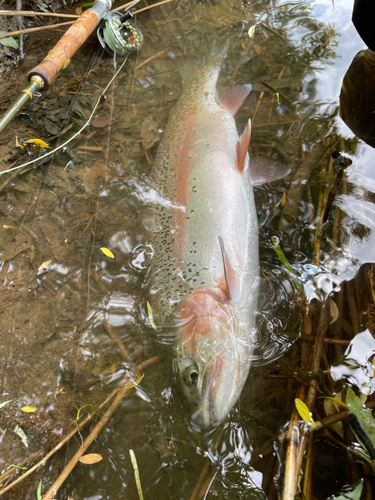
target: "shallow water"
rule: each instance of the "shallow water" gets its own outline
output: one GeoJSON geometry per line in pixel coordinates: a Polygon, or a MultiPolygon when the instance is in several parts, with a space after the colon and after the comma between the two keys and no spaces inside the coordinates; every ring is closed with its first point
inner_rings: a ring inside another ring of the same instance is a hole
{"type": "MultiPolygon", "coordinates": [[[[78,407],[84,416],[97,407],[127,374],[134,381],[133,366],[150,359],[141,383],[131,390],[88,451],[101,454],[104,460],[94,465],[78,464],[55,497],[81,499],[138,498],[129,448],[135,451],[145,498],[226,498],[275,499],[282,491],[286,450],[277,441],[290,419],[299,383],[308,383],[313,343],[306,336],[316,337],[322,300],[336,303],[339,317],[328,326],[326,336],[345,343],[326,344],[321,369],[326,370],[336,363],[337,383],[323,374],[319,395],[330,395],[341,389],[348,369],[339,370],[346,348],[356,334],[365,335],[356,348],[356,363],[367,367],[374,329],[373,247],[374,233],[374,149],[357,139],[337,114],[341,82],[355,54],[365,47],[350,22],[352,1],[341,0],[312,2],[248,1],[172,2],[139,15],[137,22],[146,38],[140,53],[130,55],[125,67],[99,107],[92,123],[68,148],[36,168],[27,169],[0,187],[1,244],[1,401],[13,400],[0,413],[0,462],[2,471],[41,450],[46,452],[75,426],[78,407]],[[202,431],[194,424],[177,376],[172,336],[154,330],[148,316],[144,283],[152,252],[142,226],[142,208],[153,195],[149,182],[152,161],[167,120],[182,89],[179,67],[187,57],[201,57],[218,37],[229,37],[231,46],[220,73],[219,85],[252,83],[252,91],[235,118],[240,132],[250,116],[253,123],[250,155],[284,163],[293,169],[286,179],[255,189],[259,226],[262,287],[258,315],[259,333],[250,375],[239,401],[220,428],[202,431]],[[335,149],[351,160],[324,224],[321,217],[337,173],[331,155],[335,149]],[[270,239],[275,236],[302,284],[306,299],[271,247],[270,239]],[[25,431],[29,445],[27,450],[13,430],[17,423],[25,431]],[[34,414],[20,412],[25,404],[38,407],[34,414]],[[104,257],[101,247],[110,248],[115,258],[104,257]],[[255,35],[250,39],[248,29],[256,23],[255,35]],[[285,190],[287,203],[277,207],[285,190]]],[[[40,138],[55,146],[68,139],[87,120],[100,93],[114,72],[112,59],[100,51],[94,38],[87,42],[45,95],[34,99],[0,139],[4,170],[15,162],[14,138],[40,138]]],[[[311,498],[324,499],[364,477],[368,499],[374,482],[369,471],[346,454],[347,441],[321,433],[314,438],[311,498]]],[[[44,494],[79,447],[81,437],[77,435],[43,467],[3,496],[7,499],[35,498],[39,480],[44,494]]],[[[3,90],[15,99],[28,70],[44,57],[47,44],[51,48],[62,33],[31,35],[25,42],[25,58],[20,69],[2,73],[3,90]]],[[[372,377],[368,367],[350,378],[351,384],[361,386],[372,377]]],[[[325,416],[322,400],[318,398],[316,420],[325,416]]]]}

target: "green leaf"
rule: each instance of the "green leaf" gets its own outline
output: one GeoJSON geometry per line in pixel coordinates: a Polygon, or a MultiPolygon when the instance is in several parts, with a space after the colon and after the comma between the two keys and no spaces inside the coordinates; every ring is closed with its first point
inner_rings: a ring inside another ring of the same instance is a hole
{"type": "MultiPolygon", "coordinates": [[[[349,411],[349,412],[355,415],[357,419],[359,424],[363,431],[368,437],[375,448],[375,421],[369,408],[363,408],[363,405],[359,397],[357,397],[352,388],[348,386],[346,399],[349,411]]],[[[356,435],[357,439],[361,442],[360,437],[356,435]]],[[[355,434],[356,433],[354,428],[353,430],[355,434]]]]}
{"type": "Polygon", "coordinates": [[[29,467],[24,467],[13,464],[12,464],[8,466],[7,469],[8,471],[11,468],[16,468],[22,470],[27,470],[28,468],[29,467]]]}
{"type": "Polygon", "coordinates": [[[332,500],[360,500],[361,495],[363,487],[363,482],[360,482],[353,490],[349,492],[345,492],[345,494],[332,498],[332,500]]]}
{"type": "Polygon", "coordinates": [[[14,429],[13,432],[15,432],[21,439],[26,448],[28,448],[28,443],[27,438],[24,432],[21,427],[17,424],[14,429]]]}
{"type": "Polygon", "coordinates": [[[302,419],[308,424],[312,427],[316,428],[316,425],[313,419],[307,406],[301,399],[297,398],[295,400],[295,405],[298,412],[302,419]]]}
{"type": "Polygon", "coordinates": [[[42,481],[41,479],[38,485],[37,492],[37,498],[38,500],[42,500],[41,488],[42,486],[42,481]]]}
{"type": "Polygon", "coordinates": [[[133,450],[129,449],[130,456],[134,471],[138,494],[140,500],[143,500],[143,494],[140,479],[139,471],[137,462],[135,454],[133,450]]]}
{"type": "Polygon", "coordinates": [[[12,401],[14,400],[9,400],[7,401],[6,401],[2,403],[0,403],[0,408],[2,408],[6,406],[6,405],[12,401]]]}
{"type": "MultiPolygon", "coordinates": [[[[12,37],[7,37],[9,38],[0,39],[0,44],[2,44],[4,46],[13,48],[18,49],[19,47],[18,42],[12,37]]],[[[3,31],[0,31],[0,35],[4,34],[7,32],[3,31]]]]}
{"type": "Polygon", "coordinates": [[[284,253],[278,243],[278,238],[272,237],[270,241],[271,244],[281,263],[288,274],[296,289],[304,296],[304,289],[302,283],[301,283],[297,274],[291,266],[288,261],[284,253]]]}

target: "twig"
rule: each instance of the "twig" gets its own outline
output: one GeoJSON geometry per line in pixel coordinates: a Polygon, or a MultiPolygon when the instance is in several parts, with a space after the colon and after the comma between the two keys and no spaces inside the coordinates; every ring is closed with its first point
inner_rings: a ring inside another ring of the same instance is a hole
{"type": "Polygon", "coordinates": [[[175,0],[163,0],[163,1],[153,4],[138,10],[134,11],[133,14],[136,14],[150,9],[157,6],[174,1],[175,0]]]}
{"type": "Polygon", "coordinates": [[[280,38],[285,41],[285,38],[279,33],[275,30],[270,27],[264,23],[262,21],[261,25],[269,31],[280,38]]]}
{"type": "Polygon", "coordinates": [[[167,49],[165,49],[150,57],[138,65],[135,69],[137,69],[141,68],[141,67],[157,57],[161,55],[162,55],[167,52],[167,49]]]}
{"type": "Polygon", "coordinates": [[[73,24],[76,21],[69,21],[71,22],[67,22],[49,25],[44,26],[25,29],[20,31],[16,31],[5,33],[1,35],[0,34],[0,39],[2,39],[13,36],[16,36],[29,33],[46,30],[50,29],[54,29],[59,27],[66,26],[73,24]]]}
{"type": "Polygon", "coordinates": [[[308,447],[307,456],[304,474],[303,491],[303,497],[310,499],[312,496],[312,470],[313,460],[312,456],[313,444],[313,435],[314,434],[310,433],[308,439],[308,447]]]}
{"type": "Polygon", "coordinates": [[[297,411],[294,409],[292,417],[285,439],[287,446],[285,466],[285,474],[283,494],[283,500],[294,500],[295,496],[295,487],[296,465],[296,461],[299,438],[299,417],[297,411]]]}
{"type": "MultiPolygon", "coordinates": [[[[16,177],[29,169],[26,168],[22,170],[19,170],[10,175],[7,180],[3,182],[0,186],[0,192],[16,177]]],[[[18,162],[16,162],[12,165],[14,165],[18,162]]]]}
{"type": "Polygon", "coordinates": [[[42,500],[53,500],[53,498],[66,479],[72,471],[80,459],[97,436],[101,430],[108,421],[119,406],[132,384],[126,385],[119,390],[116,397],[111,405],[86,439],[83,444],[76,453],[65,468],[53,485],[52,485],[44,496],[42,500]]]}
{"type": "Polygon", "coordinates": [[[71,14],[53,13],[30,11],[17,10],[13,11],[8,10],[2,11],[4,10],[0,10],[0,16],[18,16],[18,15],[26,17],[34,17],[38,16],[53,17],[73,18],[77,18],[80,16],[71,14]]]}
{"type": "Polygon", "coordinates": [[[260,106],[262,100],[264,95],[264,94],[263,90],[260,94],[259,98],[257,102],[256,107],[253,114],[251,121],[252,125],[254,124],[254,121],[260,106]]]}
{"type": "MultiPolygon", "coordinates": [[[[198,500],[203,497],[208,487],[204,488],[207,483],[206,475],[212,462],[209,460],[207,460],[203,467],[199,478],[191,496],[190,500],[198,500]],[[203,492],[203,496],[202,495],[203,492]]],[[[211,451],[211,455],[215,453],[220,442],[221,442],[224,432],[224,428],[222,428],[219,435],[217,440],[214,445],[211,451]]],[[[211,481],[211,476],[210,479],[211,481]]]]}
{"type": "Polygon", "coordinates": [[[285,95],[278,91],[273,87],[269,84],[262,80],[261,79],[261,83],[276,94],[277,94],[281,97],[291,106],[292,106],[292,104],[288,98],[285,95]]]}
{"type": "Polygon", "coordinates": [[[289,120],[273,122],[258,124],[254,125],[254,127],[258,127],[258,128],[262,127],[275,126],[286,124],[291,124],[296,123],[303,122],[306,120],[302,119],[292,119],[294,120],[289,120]]]}

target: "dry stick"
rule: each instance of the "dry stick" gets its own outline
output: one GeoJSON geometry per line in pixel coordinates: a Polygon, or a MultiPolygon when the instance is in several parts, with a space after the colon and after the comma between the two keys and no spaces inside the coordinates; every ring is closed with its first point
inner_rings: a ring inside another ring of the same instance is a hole
{"type": "MultiPolygon", "coordinates": [[[[205,495],[205,491],[204,487],[206,483],[206,475],[209,468],[211,464],[211,460],[207,460],[202,469],[200,476],[191,496],[189,500],[199,500],[204,493],[205,495]]],[[[211,451],[213,455],[216,451],[218,446],[222,439],[224,432],[224,428],[222,428],[219,435],[217,440],[214,445],[211,451]]]]}
{"type": "Polygon", "coordinates": [[[290,107],[292,104],[288,98],[285,95],[278,91],[273,87],[269,84],[262,80],[261,79],[261,83],[266,87],[276,94],[277,94],[285,100],[288,105],[289,103],[290,107]]]}
{"type": "Polygon", "coordinates": [[[260,105],[264,95],[264,94],[263,90],[260,94],[259,98],[257,102],[256,107],[254,111],[253,115],[251,119],[252,126],[253,126],[255,118],[259,109],[260,105]]]}
{"type": "MultiPolygon", "coordinates": [[[[327,328],[328,322],[328,306],[326,302],[322,307],[320,312],[319,321],[315,345],[313,355],[313,360],[311,370],[315,372],[319,371],[323,348],[323,343],[327,328]]],[[[307,438],[308,434],[301,431],[301,437],[298,449],[296,467],[297,475],[295,485],[295,492],[297,491],[299,472],[301,470],[304,453],[305,451],[307,438]]],[[[312,412],[315,401],[318,383],[317,379],[314,379],[310,382],[306,399],[306,404],[311,412],[312,412]]]]}
{"type": "MultiPolygon", "coordinates": [[[[133,15],[143,11],[146,10],[150,9],[159,5],[173,1],[174,0],[164,0],[164,1],[153,4],[146,7],[142,9],[137,10],[131,13],[133,14],[133,15]]],[[[132,1],[114,9],[115,11],[119,11],[124,9],[137,2],[133,1],[132,1]]]]}
{"type": "Polygon", "coordinates": [[[258,124],[254,125],[254,127],[261,127],[276,126],[280,125],[297,123],[306,121],[303,119],[294,119],[292,120],[287,120],[283,121],[273,122],[258,124]]]}
{"type": "Polygon", "coordinates": [[[86,439],[82,445],[73,457],[55,482],[43,497],[42,500],[53,500],[53,498],[66,479],[72,471],[80,459],[105,425],[119,406],[125,396],[129,390],[129,385],[126,385],[120,389],[116,397],[111,405],[86,439]]]}
{"type": "Polygon", "coordinates": [[[313,443],[313,434],[310,433],[308,439],[308,445],[307,458],[304,472],[303,491],[303,495],[306,499],[310,499],[312,496],[312,469],[313,461],[312,457],[313,443]]]}
{"type": "MultiPolygon", "coordinates": [[[[294,407],[290,424],[288,429],[284,436],[287,448],[285,463],[285,473],[283,494],[282,499],[285,500],[294,500],[295,494],[295,478],[297,469],[296,468],[296,460],[300,433],[299,422],[300,417],[294,407]]],[[[300,386],[298,397],[303,400],[305,392],[305,386],[300,386]]]]}
{"type": "MultiPolygon", "coordinates": [[[[129,377],[125,376],[119,384],[99,406],[80,423],[66,436],[45,456],[35,465],[10,484],[0,491],[0,496],[1,496],[41,466],[52,456],[79,431],[80,431],[89,424],[98,411],[104,407],[119,391],[122,384],[128,383],[129,377]]],[[[141,371],[146,367],[160,359],[160,355],[157,355],[137,365],[136,370],[141,371]]],[[[0,476],[1,480],[4,476],[0,476]]]]}
{"type": "Polygon", "coordinates": [[[3,39],[8,37],[20,35],[50,29],[54,29],[59,27],[66,26],[73,24],[76,21],[71,21],[69,22],[59,23],[57,24],[49,25],[38,27],[25,29],[21,31],[16,31],[5,33],[1,35],[0,34],[0,39],[3,39]]]}
{"type": "Polygon", "coordinates": [[[33,17],[37,16],[54,17],[75,18],[76,18],[80,17],[77,15],[70,14],[54,13],[49,13],[43,12],[29,11],[17,10],[13,11],[5,10],[6,11],[0,10],[0,16],[18,16],[18,15],[26,17],[33,17]]]}
{"type": "Polygon", "coordinates": [[[262,22],[262,26],[280,38],[285,41],[284,37],[279,33],[275,30],[270,27],[269,26],[262,22]]]}
{"type": "Polygon", "coordinates": [[[163,1],[150,5],[141,9],[137,10],[133,12],[133,15],[150,9],[157,6],[174,1],[175,0],[163,0],[163,1]]]}
{"type": "Polygon", "coordinates": [[[138,65],[135,69],[137,69],[141,68],[141,67],[157,57],[161,55],[162,55],[167,52],[167,49],[165,49],[150,57],[138,65]]]}

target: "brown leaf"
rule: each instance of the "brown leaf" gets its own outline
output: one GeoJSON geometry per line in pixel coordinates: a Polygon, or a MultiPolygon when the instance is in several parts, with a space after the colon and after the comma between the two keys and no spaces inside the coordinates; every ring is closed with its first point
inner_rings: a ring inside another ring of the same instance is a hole
{"type": "Polygon", "coordinates": [[[81,457],[79,459],[80,462],[86,464],[94,464],[101,461],[104,458],[100,455],[95,453],[91,453],[93,454],[88,454],[81,457]]]}

